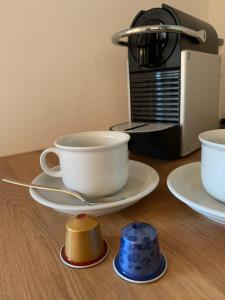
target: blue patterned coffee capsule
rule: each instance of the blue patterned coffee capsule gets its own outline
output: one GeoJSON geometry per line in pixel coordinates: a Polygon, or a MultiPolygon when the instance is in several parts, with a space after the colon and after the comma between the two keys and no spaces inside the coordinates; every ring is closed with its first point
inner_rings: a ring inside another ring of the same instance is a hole
{"type": "Polygon", "coordinates": [[[158,279],[163,276],[166,271],[167,267],[167,263],[166,258],[160,251],[158,239],[157,231],[152,225],[145,223],[140,222],[136,222],[126,225],[122,230],[120,242],[120,247],[119,252],[114,259],[113,263],[114,269],[119,276],[128,281],[136,283],[145,283],[154,281],[158,279]]]}

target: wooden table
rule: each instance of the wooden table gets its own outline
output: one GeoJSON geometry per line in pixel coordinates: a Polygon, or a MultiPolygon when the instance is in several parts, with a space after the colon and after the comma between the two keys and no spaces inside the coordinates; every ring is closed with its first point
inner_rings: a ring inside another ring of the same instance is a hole
{"type": "MultiPolygon", "coordinates": [[[[160,184],[154,192],[133,206],[115,214],[101,217],[101,226],[103,234],[110,244],[110,253],[107,259],[99,265],[90,269],[76,270],[65,267],[61,262],[59,256],[59,251],[64,241],[64,225],[68,216],[42,206],[31,199],[27,189],[0,183],[0,234],[0,254],[1,258],[0,275],[0,300],[16,299],[29,300],[42,299],[130,299],[167,299],[225,299],[225,227],[207,219],[189,208],[172,196],[166,187],[166,178],[170,171],[183,164],[199,160],[201,155],[197,152],[186,158],[175,161],[162,161],[140,156],[132,156],[132,158],[149,164],[160,173],[160,184]],[[158,230],[161,249],[166,255],[168,260],[168,270],[164,277],[154,283],[139,285],[129,283],[119,278],[114,272],[112,266],[112,261],[119,248],[119,239],[121,228],[130,222],[139,220],[153,224],[158,230]]],[[[30,181],[40,172],[39,161],[39,152],[29,153],[0,159],[0,177],[10,176],[30,181]]]]}

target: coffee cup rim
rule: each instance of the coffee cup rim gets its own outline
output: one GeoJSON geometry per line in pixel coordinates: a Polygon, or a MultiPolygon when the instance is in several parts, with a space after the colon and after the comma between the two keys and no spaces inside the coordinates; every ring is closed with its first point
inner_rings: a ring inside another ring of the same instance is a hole
{"type": "Polygon", "coordinates": [[[199,141],[200,139],[201,143],[212,147],[212,148],[225,149],[225,143],[222,143],[222,141],[220,141],[220,137],[218,135],[223,134],[225,137],[225,129],[215,129],[217,130],[213,130],[202,132],[199,136],[199,141]],[[217,141],[215,139],[215,134],[217,134],[217,141]]]}
{"type": "Polygon", "coordinates": [[[130,135],[126,133],[117,131],[83,131],[85,132],[80,132],[64,135],[59,137],[54,141],[54,145],[58,148],[68,150],[77,150],[88,151],[104,149],[111,148],[118,145],[126,143],[130,140],[130,135]],[[74,136],[89,135],[103,135],[105,134],[120,137],[120,139],[117,139],[119,140],[112,143],[107,144],[103,145],[89,146],[71,146],[63,144],[63,140],[67,139],[74,136]]]}

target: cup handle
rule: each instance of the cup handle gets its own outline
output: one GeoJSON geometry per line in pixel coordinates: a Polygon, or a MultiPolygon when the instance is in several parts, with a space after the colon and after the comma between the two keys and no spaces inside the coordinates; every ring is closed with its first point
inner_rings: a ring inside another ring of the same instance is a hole
{"type": "Polygon", "coordinates": [[[59,152],[55,147],[51,147],[46,149],[41,153],[40,158],[40,165],[43,171],[50,176],[55,177],[62,177],[61,170],[57,171],[53,170],[47,166],[46,157],[48,153],[55,153],[59,158],[59,152]]]}

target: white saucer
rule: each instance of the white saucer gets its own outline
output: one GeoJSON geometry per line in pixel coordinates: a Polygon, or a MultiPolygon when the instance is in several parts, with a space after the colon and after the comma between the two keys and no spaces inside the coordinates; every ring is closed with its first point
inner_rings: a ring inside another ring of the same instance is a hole
{"type": "Polygon", "coordinates": [[[173,195],[193,209],[206,217],[215,221],[221,223],[225,224],[225,205],[214,198],[207,193],[203,187],[201,180],[201,169],[200,162],[194,162],[196,163],[187,164],[177,168],[170,173],[167,179],[167,184],[169,189],[173,195]]]}
{"type": "MultiPolygon", "coordinates": [[[[41,204],[61,212],[76,215],[82,213],[88,213],[97,216],[109,214],[119,211],[127,207],[132,205],[153,191],[157,187],[159,180],[158,173],[151,167],[141,162],[130,160],[129,163],[129,175],[128,180],[123,189],[114,195],[116,200],[114,202],[101,204],[90,206],[85,206],[80,200],[76,200],[73,196],[68,195],[57,192],[41,190],[29,188],[30,194],[32,198],[41,204]]],[[[53,186],[63,188],[64,186],[60,178],[51,177],[43,172],[34,179],[32,183],[37,184],[42,184],[48,186],[53,186]]]]}

